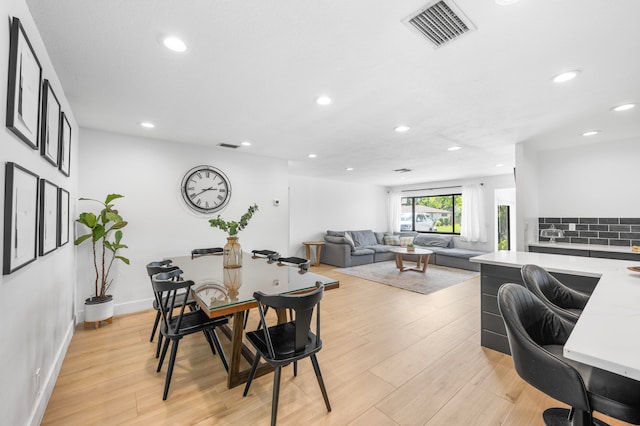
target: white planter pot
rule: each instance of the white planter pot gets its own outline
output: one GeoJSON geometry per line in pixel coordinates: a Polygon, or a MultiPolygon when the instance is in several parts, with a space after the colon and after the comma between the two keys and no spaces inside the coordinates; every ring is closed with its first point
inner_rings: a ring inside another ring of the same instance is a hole
{"type": "Polygon", "coordinates": [[[85,327],[94,323],[96,328],[98,328],[100,321],[106,321],[111,324],[114,307],[114,302],[113,298],[109,296],[109,299],[102,301],[94,301],[90,299],[85,299],[85,318],[84,323],[85,327]]]}

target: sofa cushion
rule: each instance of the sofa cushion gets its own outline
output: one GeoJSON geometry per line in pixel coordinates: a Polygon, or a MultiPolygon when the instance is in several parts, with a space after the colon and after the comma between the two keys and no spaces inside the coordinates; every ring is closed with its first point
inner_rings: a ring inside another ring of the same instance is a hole
{"type": "Polygon", "coordinates": [[[353,238],[355,248],[356,247],[364,247],[378,244],[377,240],[372,230],[357,230],[355,231],[348,231],[348,235],[349,233],[353,238]]]}
{"type": "Polygon", "coordinates": [[[345,233],[344,231],[337,231],[327,230],[326,234],[329,236],[344,237],[345,233]]]}
{"type": "Polygon", "coordinates": [[[372,255],[373,254],[376,252],[372,249],[368,248],[356,248],[352,250],[352,256],[372,255]]]}
{"type": "Polygon", "coordinates": [[[426,247],[453,247],[453,239],[451,236],[445,235],[419,234],[414,240],[414,244],[426,247]]]}
{"type": "Polygon", "coordinates": [[[460,258],[468,259],[472,257],[484,254],[486,253],[474,250],[458,248],[453,248],[439,252],[438,251],[438,255],[460,258]]]}
{"type": "Polygon", "coordinates": [[[391,235],[391,233],[381,232],[374,232],[374,234],[376,238],[378,244],[384,244],[384,236],[387,235],[391,235]]]}
{"type": "Polygon", "coordinates": [[[364,247],[362,248],[365,248],[370,249],[375,251],[375,253],[385,253],[390,251],[388,250],[392,247],[391,246],[379,244],[378,244],[370,246],[364,247]]]}
{"type": "Polygon", "coordinates": [[[384,243],[385,245],[394,246],[399,246],[400,244],[400,237],[396,235],[385,235],[384,238],[384,243]]]}

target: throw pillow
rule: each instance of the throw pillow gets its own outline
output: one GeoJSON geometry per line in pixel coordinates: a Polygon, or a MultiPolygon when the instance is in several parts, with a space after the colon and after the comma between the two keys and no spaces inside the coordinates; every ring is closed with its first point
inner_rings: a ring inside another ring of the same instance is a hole
{"type": "Polygon", "coordinates": [[[413,235],[409,237],[401,237],[399,238],[400,246],[406,247],[407,246],[412,243],[413,243],[414,239],[413,235]]]}
{"type": "Polygon", "coordinates": [[[392,235],[387,235],[385,236],[384,237],[384,244],[386,245],[390,245],[399,246],[400,244],[400,237],[392,235]]]}
{"type": "Polygon", "coordinates": [[[352,247],[355,247],[355,243],[351,234],[348,230],[346,233],[345,231],[344,237],[345,241],[352,247]]]}

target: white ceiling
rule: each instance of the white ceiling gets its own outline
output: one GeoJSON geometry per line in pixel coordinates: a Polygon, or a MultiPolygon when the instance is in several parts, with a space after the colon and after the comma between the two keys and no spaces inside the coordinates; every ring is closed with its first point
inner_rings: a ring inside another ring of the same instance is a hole
{"type": "Polygon", "coordinates": [[[622,103],[640,101],[640,0],[523,0],[511,6],[498,6],[494,0],[454,0],[477,29],[438,49],[401,22],[429,2],[425,0],[128,0],[27,0],[57,73],[80,126],[140,136],[205,145],[253,143],[238,150],[289,160],[291,174],[387,185],[394,185],[511,173],[514,166],[514,145],[519,142],[534,143],[542,149],[632,138],[640,140],[640,106],[624,113],[612,113],[609,108],[622,103]],[[178,34],[188,44],[188,52],[179,55],[166,50],[158,40],[164,34],[178,34]],[[551,83],[552,76],[574,68],[582,71],[578,78],[562,85],[551,83]],[[335,99],[333,105],[321,107],[313,101],[323,93],[335,99]],[[587,139],[580,134],[588,129],[601,129],[601,134],[587,139]],[[156,123],[156,129],[143,129],[137,124],[145,119],[156,123]],[[393,131],[400,123],[412,127],[406,134],[393,131]],[[414,171],[402,174],[391,171],[406,167],[414,171]],[[446,151],[453,144],[463,148],[457,152],[446,151]]]}

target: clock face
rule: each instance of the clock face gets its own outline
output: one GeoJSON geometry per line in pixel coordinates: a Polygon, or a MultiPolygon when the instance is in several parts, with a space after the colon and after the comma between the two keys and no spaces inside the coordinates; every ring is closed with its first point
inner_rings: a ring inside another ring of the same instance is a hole
{"type": "Polygon", "coordinates": [[[182,195],[188,207],[197,212],[202,213],[212,213],[224,208],[229,201],[231,194],[231,186],[229,180],[225,174],[219,170],[211,166],[204,166],[198,166],[188,171],[183,178],[181,188],[182,195]]]}

